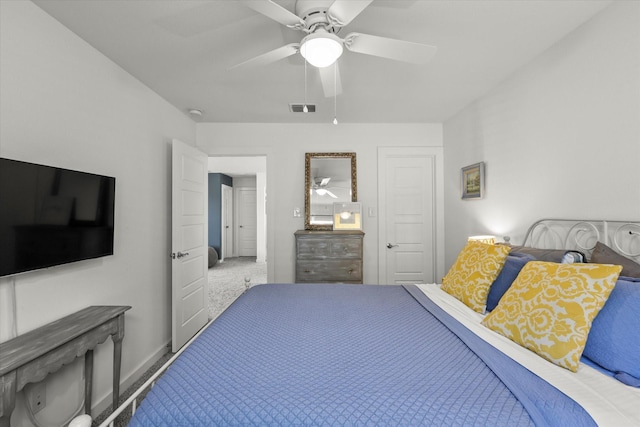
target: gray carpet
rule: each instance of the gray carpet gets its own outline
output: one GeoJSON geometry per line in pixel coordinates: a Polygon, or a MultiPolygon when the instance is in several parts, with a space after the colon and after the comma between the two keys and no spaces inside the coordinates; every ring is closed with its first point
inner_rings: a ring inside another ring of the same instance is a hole
{"type": "Polygon", "coordinates": [[[246,284],[250,286],[267,283],[267,272],[266,263],[257,263],[255,257],[235,257],[233,258],[226,258],[223,262],[219,262],[209,270],[209,319],[214,318],[227,308],[231,303],[247,289],[246,284]]]}
{"type": "MultiPolygon", "coordinates": [[[[256,263],[256,257],[235,257],[225,259],[224,262],[218,262],[208,271],[208,311],[209,319],[216,317],[226,309],[239,296],[250,286],[267,283],[267,267],[265,263],[256,263]]],[[[120,405],[126,400],[172,357],[173,353],[167,353],[162,357],[130,387],[120,394],[120,405]]],[[[114,427],[126,427],[131,415],[131,409],[128,408],[115,420],[114,427]]],[[[93,420],[92,426],[99,426],[112,412],[111,404],[107,409],[93,420]]],[[[147,390],[138,399],[138,406],[146,394],[147,390]]]]}

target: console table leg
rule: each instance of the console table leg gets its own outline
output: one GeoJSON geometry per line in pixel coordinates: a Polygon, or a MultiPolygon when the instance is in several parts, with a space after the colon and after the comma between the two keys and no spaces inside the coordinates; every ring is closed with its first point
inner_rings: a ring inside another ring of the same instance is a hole
{"type": "Polygon", "coordinates": [[[119,341],[114,341],[114,355],[113,388],[113,411],[119,406],[119,384],[120,378],[121,360],[121,356],[122,340],[117,340],[119,341]]]}
{"type": "Polygon", "coordinates": [[[124,314],[118,315],[118,330],[116,334],[112,335],[112,339],[114,346],[113,375],[113,411],[119,406],[119,388],[121,365],[121,359],[122,341],[124,337],[124,314]]]}
{"type": "Polygon", "coordinates": [[[15,401],[17,389],[16,381],[17,377],[16,371],[12,371],[0,377],[0,427],[10,427],[10,419],[15,406],[15,401]]]}
{"type": "Polygon", "coordinates": [[[93,350],[88,350],[85,354],[85,410],[85,414],[91,415],[92,399],[92,389],[93,367],[93,350]]]}

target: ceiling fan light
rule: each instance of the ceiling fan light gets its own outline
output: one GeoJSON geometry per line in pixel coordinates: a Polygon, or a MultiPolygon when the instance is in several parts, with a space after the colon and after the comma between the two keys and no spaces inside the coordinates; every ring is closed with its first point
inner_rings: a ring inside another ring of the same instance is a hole
{"type": "Polygon", "coordinates": [[[323,68],[332,65],[342,55],[343,48],[341,39],[331,33],[323,32],[311,34],[303,39],[300,49],[301,55],[312,65],[319,68],[323,68]]]}

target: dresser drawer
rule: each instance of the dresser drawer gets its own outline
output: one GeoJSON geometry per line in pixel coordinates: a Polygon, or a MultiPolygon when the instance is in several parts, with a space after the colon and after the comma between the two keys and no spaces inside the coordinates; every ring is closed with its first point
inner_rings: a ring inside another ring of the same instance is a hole
{"type": "Polygon", "coordinates": [[[352,238],[344,237],[345,238],[335,239],[331,242],[330,251],[332,257],[345,258],[362,258],[362,239],[357,237],[352,238]]]}
{"type": "Polygon", "coordinates": [[[328,257],[331,255],[331,240],[322,238],[303,238],[297,240],[297,259],[320,259],[328,257]]]}
{"type": "Polygon", "coordinates": [[[296,264],[296,282],[301,283],[314,283],[333,282],[356,283],[362,283],[362,261],[358,259],[350,260],[328,259],[329,260],[315,261],[298,260],[296,264]]]}
{"type": "Polygon", "coordinates": [[[297,246],[297,255],[298,259],[313,259],[336,258],[362,258],[362,238],[339,237],[334,239],[318,238],[308,238],[298,239],[297,246]]]}

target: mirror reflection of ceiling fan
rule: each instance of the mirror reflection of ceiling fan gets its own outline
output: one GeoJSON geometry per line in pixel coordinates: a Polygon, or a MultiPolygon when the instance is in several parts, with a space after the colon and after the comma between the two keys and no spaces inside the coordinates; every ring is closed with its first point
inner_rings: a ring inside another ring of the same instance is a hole
{"type": "Polygon", "coordinates": [[[307,35],[298,43],[292,43],[260,55],[232,67],[257,66],[266,65],[286,58],[299,52],[309,64],[318,67],[324,92],[327,97],[342,93],[339,75],[334,67],[328,68],[343,54],[343,47],[352,52],[376,56],[416,64],[426,63],[438,52],[435,46],[353,32],[342,38],[337,35],[342,28],[346,26],[364,10],[374,0],[296,0],[295,5],[295,14],[270,0],[243,0],[242,3],[261,14],[294,30],[302,31],[307,35]]]}
{"type": "Polygon", "coordinates": [[[329,177],[318,177],[320,178],[315,178],[312,186],[312,190],[316,192],[317,195],[321,196],[328,195],[333,198],[339,198],[335,194],[330,191],[327,187],[331,178],[329,177]]]}

